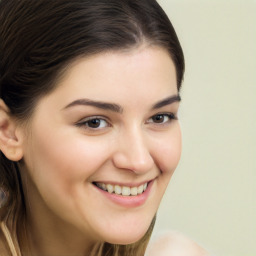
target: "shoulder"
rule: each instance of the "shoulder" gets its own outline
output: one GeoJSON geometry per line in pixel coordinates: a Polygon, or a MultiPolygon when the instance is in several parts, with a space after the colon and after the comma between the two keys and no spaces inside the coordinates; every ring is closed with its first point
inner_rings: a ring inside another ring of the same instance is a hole
{"type": "Polygon", "coordinates": [[[151,242],[148,247],[146,256],[200,256],[210,256],[210,254],[196,243],[180,233],[176,232],[167,232],[151,242]]]}

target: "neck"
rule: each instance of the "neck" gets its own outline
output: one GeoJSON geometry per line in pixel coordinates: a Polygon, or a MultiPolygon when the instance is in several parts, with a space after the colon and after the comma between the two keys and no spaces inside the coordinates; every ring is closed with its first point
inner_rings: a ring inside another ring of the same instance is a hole
{"type": "Polygon", "coordinates": [[[88,255],[90,251],[94,244],[94,242],[78,230],[72,227],[68,227],[68,225],[59,220],[47,219],[43,219],[37,220],[29,215],[28,222],[28,237],[29,243],[31,250],[31,255],[38,256],[46,255],[49,256],[80,256],[88,255]]]}

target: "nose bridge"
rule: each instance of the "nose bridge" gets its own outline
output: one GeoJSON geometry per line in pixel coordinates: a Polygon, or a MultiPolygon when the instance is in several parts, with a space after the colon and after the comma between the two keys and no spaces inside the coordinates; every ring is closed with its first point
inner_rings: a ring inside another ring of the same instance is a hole
{"type": "Polygon", "coordinates": [[[121,133],[120,133],[119,137],[117,141],[117,148],[114,157],[113,156],[114,164],[119,168],[124,169],[128,169],[134,172],[138,173],[142,173],[146,172],[152,168],[154,162],[151,154],[150,149],[149,142],[146,135],[141,127],[137,126],[132,126],[127,129],[121,133]]]}

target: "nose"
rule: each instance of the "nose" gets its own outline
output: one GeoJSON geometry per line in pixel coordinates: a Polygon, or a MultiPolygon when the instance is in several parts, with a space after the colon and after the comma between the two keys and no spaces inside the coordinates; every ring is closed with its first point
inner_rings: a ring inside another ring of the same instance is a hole
{"type": "Polygon", "coordinates": [[[147,172],[153,168],[154,162],[153,158],[150,151],[149,142],[145,136],[143,136],[143,132],[138,129],[132,129],[132,131],[120,134],[116,141],[116,150],[113,156],[113,162],[116,167],[120,169],[124,169],[132,171],[137,174],[142,174],[147,172]]]}

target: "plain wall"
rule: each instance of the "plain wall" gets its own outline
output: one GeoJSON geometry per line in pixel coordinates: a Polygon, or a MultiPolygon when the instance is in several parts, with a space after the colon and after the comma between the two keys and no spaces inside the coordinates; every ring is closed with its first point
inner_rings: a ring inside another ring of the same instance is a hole
{"type": "Polygon", "coordinates": [[[170,18],[178,35],[184,51],[186,62],[186,72],[183,87],[181,92],[182,100],[179,116],[183,133],[183,154],[179,165],[172,179],[159,211],[154,236],[168,229],[181,231],[204,246],[215,255],[224,256],[256,256],[256,155],[256,100],[256,1],[245,0],[235,1],[207,0],[203,1],[189,0],[160,0],[159,2],[170,18]]]}

